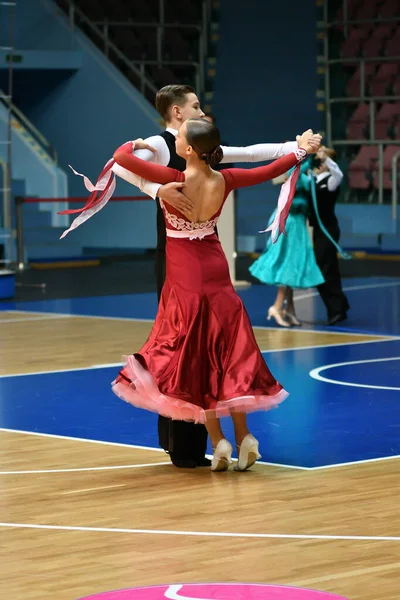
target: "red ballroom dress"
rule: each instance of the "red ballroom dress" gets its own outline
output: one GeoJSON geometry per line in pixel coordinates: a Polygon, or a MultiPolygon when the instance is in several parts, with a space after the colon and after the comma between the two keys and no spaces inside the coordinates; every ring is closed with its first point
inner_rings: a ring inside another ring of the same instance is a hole
{"type": "MultiPolygon", "coordinates": [[[[287,393],[270,372],[257,345],[249,318],[241,300],[232,286],[227,261],[214,229],[223,207],[208,221],[199,223],[191,222],[180,213],[161,201],[166,223],[167,242],[166,247],[166,278],[155,322],[147,341],[137,352],[125,358],[125,365],[111,386],[117,396],[136,407],[146,409],[172,419],[204,423],[207,417],[229,416],[232,411],[249,412],[274,408],[287,397],[287,393]]],[[[283,174],[305,157],[305,150],[296,151],[268,165],[251,169],[228,169],[220,171],[225,180],[224,202],[233,189],[258,184],[283,174]]],[[[177,170],[143,161],[132,155],[132,142],[121,147],[114,156],[118,164],[148,180],[163,183],[185,181],[185,175],[177,170]]]]}

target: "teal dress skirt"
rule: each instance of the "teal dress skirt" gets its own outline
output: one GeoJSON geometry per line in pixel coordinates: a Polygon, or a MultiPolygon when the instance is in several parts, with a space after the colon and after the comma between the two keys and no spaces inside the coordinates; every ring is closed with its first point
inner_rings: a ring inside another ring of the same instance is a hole
{"type": "MultiPolygon", "coordinates": [[[[264,252],[249,268],[250,273],[262,283],[280,286],[289,286],[293,288],[309,288],[318,286],[325,281],[321,271],[317,265],[307,226],[308,204],[308,195],[310,191],[310,181],[306,171],[311,167],[306,160],[302,165],[296,187],[296,191],[286,223],[285,234],[280,235],[277,241],[273,244],[269,235],[264,252]]],[[[271,217],[269,224],[273,221],[275,212],[271,217]]]]}

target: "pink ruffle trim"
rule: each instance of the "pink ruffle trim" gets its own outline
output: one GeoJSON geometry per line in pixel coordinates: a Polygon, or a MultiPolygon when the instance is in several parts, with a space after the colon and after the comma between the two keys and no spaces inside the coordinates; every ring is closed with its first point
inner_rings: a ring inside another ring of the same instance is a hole
{"type": "Polygon", "coordinates": [[[279,393],[273,396],[266,395],[248,396],[242,396],[227,400],[219,400],[216,408],[207,410],[183,400],[162,394],[150,372],[142,366],[135,356],[125,357],[126,362],[125,371],[132,383],[125,382],[121,380],[112,382],[112,390],[120,398],[138,408],[145,409],[175,420],[181,420],[204,424],[207,418],[228,416],[233,412],[243,412],[247,413],[276,408],[289,395],[283,388],[279,393]]]}

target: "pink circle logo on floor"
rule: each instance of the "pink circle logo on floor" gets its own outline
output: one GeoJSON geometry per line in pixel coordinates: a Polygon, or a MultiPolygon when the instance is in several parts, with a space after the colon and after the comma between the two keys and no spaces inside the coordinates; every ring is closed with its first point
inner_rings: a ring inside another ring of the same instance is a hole
{"type": "Polygon", "coordinates": [[[290,587],[256,584],[234,584],[220,583],[218,584],[181,584],[134,588],[97,594],[79,599],[83,600],[207,600],[346,600],[344,597],[324,592],[290,587]]]}

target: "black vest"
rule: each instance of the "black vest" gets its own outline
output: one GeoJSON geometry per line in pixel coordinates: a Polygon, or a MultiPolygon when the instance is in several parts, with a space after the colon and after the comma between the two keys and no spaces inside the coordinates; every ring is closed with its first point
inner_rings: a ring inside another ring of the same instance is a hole
{"type": "MultiPolygon", "coordinates": [[[[337,224],[337,219],[335,213],[335,205],[340,191],[339,187],[333,191],[328,190],[327,183],[331,175],[329,175],[316,183],[316,196],[318,212],[323,225],[327,227],[337,224]]],[[[309,203],[309,222],[312,227],[318,227],[318,223],[313,204],[312,198],[310,196],[309,203]]]]}
{"type": "Polygon", "coordinates": [[[167,166],[173,168],[182,172],[186,169],[186,161],[182,158],[178,156],[176,152],[175,141],[175,136],[167,130],[159,134],[165,141],[168,147],[170,154],[170,160],[167,166]]]}
{"type": "MultiPolygon", "coordinates": [[[[167,166],[183,172],[186,167],[186,161],[177,155],[175,145],[175,137],[172,133],[165,131],[159,134],[165,141],[168,147],[170,155],[170,159],[167,166]]],[[[166,242],[166,229],[164,215],[158,198],[156,198],[157,210],[157,250],[160,252],[165,252],[166,242]]]]}

